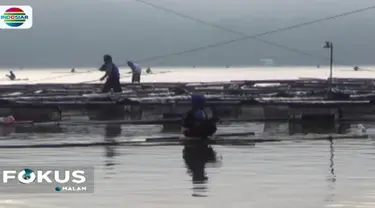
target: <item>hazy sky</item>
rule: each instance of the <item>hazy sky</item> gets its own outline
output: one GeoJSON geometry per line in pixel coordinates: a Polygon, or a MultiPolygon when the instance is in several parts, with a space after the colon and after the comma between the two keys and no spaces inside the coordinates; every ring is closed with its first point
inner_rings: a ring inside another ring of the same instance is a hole
{"type": "MultiPolygon", "coordinates": [[[[24,4],[33,6],[34,20],[33,28],[28,30],[0,30],[1,43],[0,58],[0,67],[81,67],[96,66],[101,63],[103,54],[110,53],[118,65],[123,65],[128,60],[140,60],[160,55],[182,51],[240,37],[241,36],[195,22],[148,6],[134,0],[11,0],[13,4],[24,4]]],[[[213,0],[146,0],[151,2],[199,19],[219,25],[226,28],[250,35],[257,34],[361,8],[375,5],[375,0],[213,0]]],[[[336,64],[375,64],[375,9],[349,16],[304,27],[261,37],[262,39],[327,58],[329,52],[321,47],[326,39],[334,42],[336,64]]],[[[227,45],[147,62],[140,62],[144,66],[167,65],[191,66],[196,65],[261,65],[261,59],[272,58],[277,65],[305,65],[328,64],[327,60],[305,56],[250,39],[227,45]]],[[[8,4],[9,0],[0,0],[1,5],[8,4]]]]}

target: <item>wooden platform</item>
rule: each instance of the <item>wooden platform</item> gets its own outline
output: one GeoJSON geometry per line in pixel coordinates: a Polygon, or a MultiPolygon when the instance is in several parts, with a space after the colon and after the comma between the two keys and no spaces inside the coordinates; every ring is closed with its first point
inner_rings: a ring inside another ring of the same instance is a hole
{"type": "MultiPolygon", "coordinates": [[[[226,116],[236,118],[250,117],[267,119],[272,115],[286,119],[298,118],[305,114],[330,114],[341,115],[344,119],[349,111],[351,116],[357,114],[357,116],[374,114],[373,109],[375,102],[375,79],[338,79],[332,80],[337,92],[328,93],[329,80],[311,79],[285,80],[249,80],[225,82],[201,83],[147,83],[135,84],[123,83],[123,93],[105,94],[97,93],[101,89],[102,84],[45,84],[23,85],[1,85],[0,89],[3,93],[0,97],[0,108],[9,110],[0,111],[3,115],[22,110],[22,115],[31,115],[34,109],[57,108],[62,109],[63,113],[73,111],[92,115],[92,119],[96,118],[95,114],[99,114],[108,111],[106,114],[113,114],[120,117],[135,114],[142,117],[152,111],[158,112],[160,117],[164,112],[174,112],[178,113],[185,112],[190,106],[190,94],[199,92],[207,96],[207,107],[220,116],[226,116]],[[262,113],[258,113],[256,109],[261,109],[262,113]],[[261,84],[272,84],[267,86],[261,84]]],[[[19,120],[30,119],[25,117],[17,116],[19,120]]]]}
{"type": "MultiPolygon", "coordinates": [[[[83,142],[79,143],[75,142],[57,143],[31,144],[0,145],[0,149],[6,149],[39,148],[60,148],[83,147],[108,146],[140,146],[144,147],[149,146],[162,146],[181,145],[185,144],[179,140],[179,137],[174,140],[170,140],[162,142],[154,141],[124,141],[102,142],[83,142]]],[[[332,140],[347,139],[366,139],[369,137],[366,135],[329,135],[327,136],[309,136],[292,138],[288,139],[272,138],[255,138],[233,139],[218,138],[207,141],[211,145],[239,145],[252,146],[258,143],[272,142],[295,141],[307,141],[311,140],[316,141],[326,140],[330,141],[332,140]]]]}

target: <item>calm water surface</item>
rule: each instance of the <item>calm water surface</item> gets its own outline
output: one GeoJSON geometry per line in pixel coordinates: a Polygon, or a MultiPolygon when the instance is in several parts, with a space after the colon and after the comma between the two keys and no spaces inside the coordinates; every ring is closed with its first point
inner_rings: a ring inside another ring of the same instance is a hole
{"type": "MultiPolygon", "coordinates": [[[[257,144],[253,146],[213,146],[219,158],[215,163],[205,164],[206,183],[193,183],[192,175],[186,166],[183,157],[183,146],[155,147],[100,147],[78,148],[36,149],[1,149],[0,156],[2,165],[18,165],[22,167],[29,165],[52,165],[73,166],[82,165],[95,167],[95,194],[68,194],[64,193],[38,194],[0,194],[0,207],[33,207],[37,208],[48,207],[126,207],[165,208],[172,207],[260,207],[264,208],[337,207],[375,207],[375,141],[358,139],[331,141],[310,141],[269,143],[257,144]]],[[[73,141],[99,140],[117,136],[107,133],[105,128],[69,128],[61,133],[15,133],[0,140],[0,144],[12,143],[59,142],[68,140],[73,141]]],[[[122,127],[121,134],[117,139],[131,138],[138,134],[151,135],[157,134],[161,128],[139,127],[122,127]]],[[[248,126],[244,125],[231,128],[237,131],[251,130],[264,129],[260,124],[248,126]]],[[[229,127],[220,131],[228,131],[229,127]]]]}

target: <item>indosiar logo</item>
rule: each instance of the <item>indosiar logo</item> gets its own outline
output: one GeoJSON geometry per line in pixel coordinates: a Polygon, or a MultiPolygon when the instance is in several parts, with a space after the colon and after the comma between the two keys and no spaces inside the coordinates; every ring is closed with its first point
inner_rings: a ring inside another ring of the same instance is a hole
{"type": "Polygon", "coordinates": [[[7,6],[1,5],[0,8],[0,28],[5,29],[28,29],[32,27],[33,23],[33,19],[32,10],[31,6],[16,6],[18,5],[11,6],[7,6]]]}

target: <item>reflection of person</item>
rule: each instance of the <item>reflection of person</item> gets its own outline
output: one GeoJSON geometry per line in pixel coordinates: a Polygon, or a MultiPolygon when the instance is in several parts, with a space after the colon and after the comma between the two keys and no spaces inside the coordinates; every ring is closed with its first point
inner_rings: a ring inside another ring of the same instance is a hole
{"type": "MultiPolygon", "coordinates": [[[[105,140],[106,142],[115,144],[116,142],[115,138],[121,135],[122,132],[121,125],[118,124],[112,125],[107,124],[105,128],[105,140]]],[[[106,156],[105,165],[108,167],[116,165],[116,164],[113,159],[116,155],[117,154],[116,151],[115,146],[111,145],[106,145],[105,148],[105,152],[106,156]]]]}
{"type": "Polygon", "coordinates": [[[203,196],[197,192],[204,192],[206,189],[205,185],[208,179],[205,172],[205,165],[208,163],[216,163],[217,161],[216,153],[213,148],[207,145],[201,144],[196,144],[194,145],[185,145],[183,151],[183,158],[189,174],[191,175],[193,185],[197,185],[192,187],[194,191],[193,196],[203,196]],[[198,185],[201,184],[199,187],[198,185]]]}
{"type": "Polygon", "coordinates": [[[208,179],[205,174],[205,164],[209,162],[216,162],[216,154],[212,147],[211,147],[207,145],[202,145],[198,144],[200,145],[185,145],[183,151],[183,158],[187,167],[192,174],[192,179],[193,183],[200,183],[205,181],[208,179]]]}

